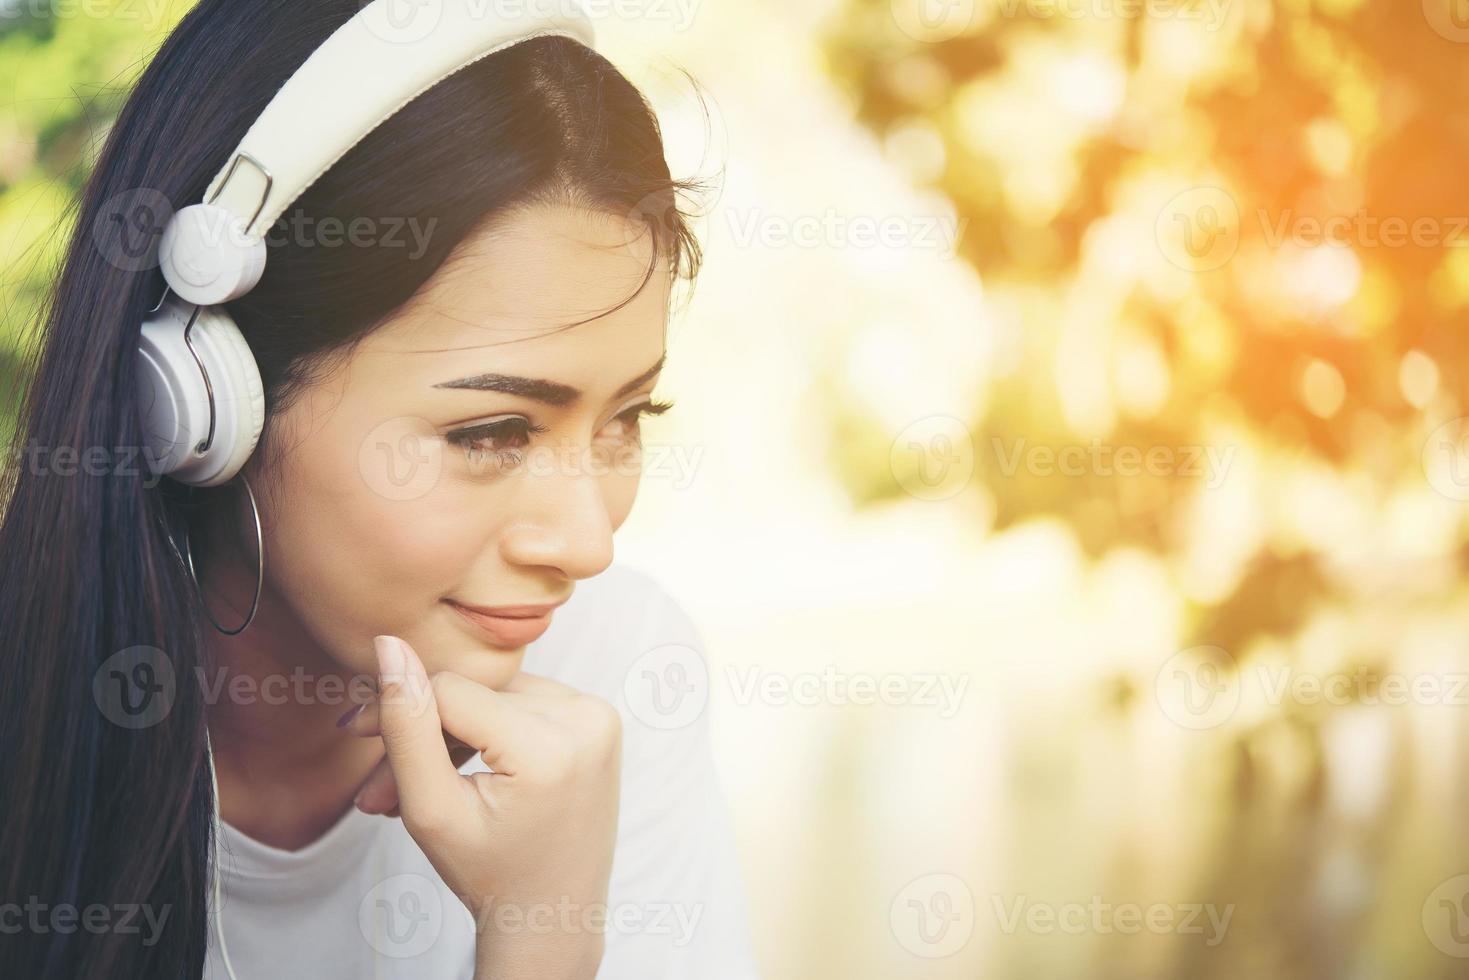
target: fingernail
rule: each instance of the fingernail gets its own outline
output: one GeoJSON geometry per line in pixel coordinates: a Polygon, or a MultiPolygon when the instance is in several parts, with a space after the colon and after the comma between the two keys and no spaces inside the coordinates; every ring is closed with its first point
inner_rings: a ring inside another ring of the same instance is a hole
{"type": "Polygon", "coordinates": [[[400,640],[399,647],[403,652],[406,665],[406,670],[412,681],[422,689],[428,685],[428,679],[424,665],[412,646],[400,640]]]}
{"type": "Polygon", "coordinates": [[[391,635],[379,635],[374,637],[374,644],[377,657],[381,682],[403,683],[406,671],[406,660],[401,640],[391,635]]]}
{"type": "Polygon", "coordinates": [[[409,691],[410,703],[416,713],[421,712],[432,701],[433,693],[423,664],[411,645],[401,640],[397,643],[405,659],[406,685],[409,691]]]}
{"type": "Polygon", "coordinates": [[[360,703],[348,709],[339,719],[336,723],[336,727],[340,728],[344,728],[351,724],[353,720],[360,715],[366,706],[366,703],[360,703]]]}

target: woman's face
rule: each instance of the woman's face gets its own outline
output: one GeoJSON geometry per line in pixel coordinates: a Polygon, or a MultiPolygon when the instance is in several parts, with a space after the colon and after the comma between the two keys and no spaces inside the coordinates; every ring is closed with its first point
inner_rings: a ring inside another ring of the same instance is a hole
{"type": "Polygon", "coordinates": [[[558,603],[569,597],[576,581],[602,572],[613,559],[612,535],[630,513],[640,477],[638,406],[647,406],[663,359],[670,277],[663,261],[643,290],[618,310],[564,330],[554,329],[612,309],[637,291],[651,257],[651,239],[621,218],[563,208],[540,207],[512,216],[464,243],[409,303],[272,419],[270,460],[253,459],[265,534],[267,595],[337,664],[353,673],[375,674],[372,636],[385,632],[407,638],[431,671],[449,669],[497,688],[517,672],[527,639],[486,634],[455,607],[558,603]]]}

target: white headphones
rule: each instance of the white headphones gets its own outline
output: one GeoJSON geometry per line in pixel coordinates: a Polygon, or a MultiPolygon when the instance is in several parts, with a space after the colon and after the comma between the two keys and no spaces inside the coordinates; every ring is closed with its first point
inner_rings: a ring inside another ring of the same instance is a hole
{"type": "MultiPolygon", "coordinates": [[[[539,36],[564,36],[594,48],[592,22],[573,0],[524,0],[503,11],[487,0],[414,0],[404,20],[401,0],[372,0],[317,48],[273,98],[205,192],[205,203],[188,206],[170,217],[160,243],[160,262],[168,289],[144,321],[138,352],[140,411],[146,440],[161,472],[184,484],[213,487],[234,478],[253,452],[264,424],[265,402],[259,370],[243,336],[222,305],[247,293],[262,278],[267,252],[263,234],[311,184],[380,123],[442,79],[489,54],[539,36]]],[[[213,875],[215,929],[226,974],[235,977],[223,936],[218,847],[222,833],[214,755],[206,730],[206,744],[214,790],[213,834],[216,848],[213,875]]]]}
{"type": "Polygon", "coordinates": [[[138,353],[140,412],[148,447],[159,472],[188,485],[215,486],[234,478],[254,451],[266,416],[260,372],[243,336],[222,305],[249,292],[263,275],[267,251],[263,235],[312,183],[380,123],[443,78],[492,53],[539,36],[566,36],[594,48],[593,24],[574,0],[521,0],[508,4],[479,0],[416,0],[405,7],[401,0],[372,0],[318,48],[276,94],[205,192],[205,203],[189,205],[171,216],[160,241],[160,265],[168,287],[143,324],[138,353]]]}

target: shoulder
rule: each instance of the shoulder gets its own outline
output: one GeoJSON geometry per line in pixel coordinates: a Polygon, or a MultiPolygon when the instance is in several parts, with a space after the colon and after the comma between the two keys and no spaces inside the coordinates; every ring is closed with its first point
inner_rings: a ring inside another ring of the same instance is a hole
{"type": "Polygon", "coordinates": [[[609,695],[620,691],[628,672],[638,661],[666,647],[684,648],[702,659],[705,638],[690,613],[653,574],[640,568],[615,562],[603,572],[578,584],[570,599],[554,615],[549,631],[528,647],[523,669],[562,681],[587,692],[609,695]]]}

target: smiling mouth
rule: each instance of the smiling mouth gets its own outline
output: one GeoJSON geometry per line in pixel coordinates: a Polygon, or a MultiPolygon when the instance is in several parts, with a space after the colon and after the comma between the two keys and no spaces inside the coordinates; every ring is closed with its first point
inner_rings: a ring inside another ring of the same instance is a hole
{"type": "Polygon", "coordinates": [[[532,642],[539,637],[549,628],[555,604],[539,607],[496,607],[502,609],[525,610],[542,609],[540,615],[516,615],[494,614],[484,611],[484,607],[469,607],[449,599],[443,601],[465,621],[474,627],[494,645],[503,649],[511,650],[520,648],[532,642]]]}

